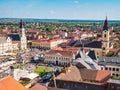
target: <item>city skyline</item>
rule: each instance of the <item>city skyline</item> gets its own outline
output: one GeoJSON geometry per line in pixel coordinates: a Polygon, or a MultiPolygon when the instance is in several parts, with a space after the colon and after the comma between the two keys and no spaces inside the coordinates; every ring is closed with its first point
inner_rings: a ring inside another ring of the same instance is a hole
{"type": "Polygon", "coordinates": [[[0,14],[0,18],[32,18],[49,19],[75,19],[92,20],[101,20],[105,19],[105,16],[108,16],[108,19],[113,20],[120,20],[120,12],[118,12],[120,8],[119,5],[120,1],[118,0],[0,0],[0,9],[1,7],[0,14]]]}

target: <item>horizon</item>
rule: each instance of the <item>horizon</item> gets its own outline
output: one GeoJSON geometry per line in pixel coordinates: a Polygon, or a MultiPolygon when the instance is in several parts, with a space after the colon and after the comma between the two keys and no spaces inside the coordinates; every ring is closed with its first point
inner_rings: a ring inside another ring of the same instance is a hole
{"type": "Polygon", "coordinates": [[[105,17],[108,16],[108,20],[120,20],[120,12],[118,12],[120,7],[119,6],[120,0],[33,0],[11,0],[13,1],[7,0],[0,0],[0,7],[1,9],[0,14],[0,18],[27,18],[44,19],[57,19],[74,20],[105,20],[105,17]]]}
{"type": "MultiPolygon", "coordinates": [[[[7,17],[0,17],[0,19],[33,19],[46,20],[81,20],[85,21],[83,20],[94,21],[104,21],[106,19],[71,19],[63,18],[65,19],[61,18],[32,18],[26,17],[28,18],[24,17],[26,18],[22,17],[24,18],[14,17],[15,18],[7,17]]],[[[120,19],[108,19],[108,21],[120,21],[120,19]]]]}

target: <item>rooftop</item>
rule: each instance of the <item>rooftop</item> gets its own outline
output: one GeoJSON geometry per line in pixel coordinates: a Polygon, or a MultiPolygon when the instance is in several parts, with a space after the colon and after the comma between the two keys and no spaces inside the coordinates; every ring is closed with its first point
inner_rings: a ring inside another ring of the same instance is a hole
{"type": "Polygon", "coordinates": [[[10,76],[8,76],[0,80],[0,90],[30,90],[28,89],[23,86],[13,78],[10,76]]]}
{"type": "Polygon", "coordinates": [[[102,44],[102,42],[100,41],[82,41],[82,42],[79,40],[73,41],[75,40],[71,40],[68,45],[68,46],[81,47],[84,45],[84,47],[95,48],[101,48],[102,44]]]}
{"type": "Polygon", "coordinates": [[[20,35],[16,33],[14,34],[9,34],[8,36],[14,41],[20,41],[20,35]]]}
{"type": "Polygon", "coordinates": [[[46,54],[51,55],[59,54],[63,56],[73,57],[71,56],[73,56],[73,52],[71,51],[66,51],[54,50],[51,50],[45,54],[48,55],[46,54]]]}
{"type": "Polygon", "coordinates": [[[32,88],[31,86],[30,90],[65,90],[67,89],[62,89],[53,87],[49,87],[36,83],[38,84],[35,84],[32,88]]]}
{"type": "Polygon", "coordinates": [[[120,58],[116,57],[107,57],[103,56],[105,57],[99,57],[98,60],[98,64],[101,65],[105,66],[106,65],[116,66],[120,66],[120,58]]]}
{"type": "Polygon", "coordinates": [[[94,70],[83,68],[79,69],[75,66],[70,66],[72,67],[69,67],[66,73],[62,73],[56,77],[56,79],[61,80],[65,80],[79,82],[87,81],[85,82],[92,81],[96,81],[96,83],[106,83],[107,80],[103,82],[101,81],[103,80],[107,77],[110,76],[110,71],[98,70],[94,70]]]}

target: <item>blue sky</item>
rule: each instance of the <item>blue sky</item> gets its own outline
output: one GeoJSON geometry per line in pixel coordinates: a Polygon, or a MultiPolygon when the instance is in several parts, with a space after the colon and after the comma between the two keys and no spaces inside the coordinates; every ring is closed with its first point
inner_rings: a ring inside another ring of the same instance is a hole
{"type": "Polygon", "coordinates": [[[119,19],[120,21],[120,0],[0,0],[0,18],[6,17],[11,18],[39,18],[44,19],[42,18],[53,19],[91,19],[89,20],[93,19],[96,20],[101,19],[105,19],[106,15],[108,16],[108,19],[117,20],[119,19]]]}

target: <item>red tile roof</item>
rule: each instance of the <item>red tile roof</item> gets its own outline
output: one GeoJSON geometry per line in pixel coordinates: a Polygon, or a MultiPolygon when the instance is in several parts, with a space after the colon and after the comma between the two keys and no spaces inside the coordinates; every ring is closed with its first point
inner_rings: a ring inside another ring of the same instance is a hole
{"type": "Polygon", "coordinates": [[[73,52],[69,51],[62,51],[56,50],[52,50],[46,53],[47,56],[47,54],[50,55],[54,55],[58,53],[64,56],[72,57],[73,56],[73,52]]]}
{"type": "Polygon", "coordinates": [[[49,87],[36,83],[38,84],[35,84],[32,88],[31,86],[30,90],[64,90],[66,89],[62,89],[53,87],[49,87]]]}
{"type": "Polygon", "coordinates": [[[35,33],[40,31],[36,30],[29,30],[26,32],[35,32],[35,33]]]}
{"type": "Polygon", "coordinates": [[[74,47],[67,47],[63,48],[61,47],[57,47],[59,48],[55,48],[54,50],[63,51],[69,51],[74,53],[75,54],[81,49],[74,47]]]}
{"type": "Polygon", "coordinates": [[[58,79],[59,79],[73,81],[81,81],[81,76],[78,68],[74,66],[70,67],[69,66],[67,73],[62,73],[55,78],[58,79]]]}
{"type": "Polygon", "coordinates": [[[37,83],[38,84],[35,84],[32,88],[31,86],[30,90],[47,90],[46,86],[41,85],[37,83]]]}
{"type": "Polygon", "coordinates": [[[61,80],[74,81],[78,82],[79,80],[79,82],[83,80],[84,81],[85,79],[86,82],[95,81],[97,82],[95,83],[106,83],[109,78],[110,78],[110,74],[111,74],[109,71],[97,70],[86,69],[86,68],[79,69],[75,66],[70,66],[72,67],[69,67],[67,71],[69,72],[65,73],[62,73],[56,77],[56,79],[61,80]]]}
{"type": "Polygon", "coordinates": [[[96,77],[96,80],[99,81],[100,81],[104,79],[112,73],[109,71],[102,70],[98,70],[96,77]]]}
{"type": "Polygon", "coordinates": [[[0,80],[0,90],[30,90],[28,89],[23,86],[12,77],[10,76],[8,76],[0,80]]]}
{"type": "Polygon", "coordinates": [[[57,38],[52,40],[48,39],[45,39],[33,40],[33,42],[55,42],[63,39],[60,38],[57,38]]]}

